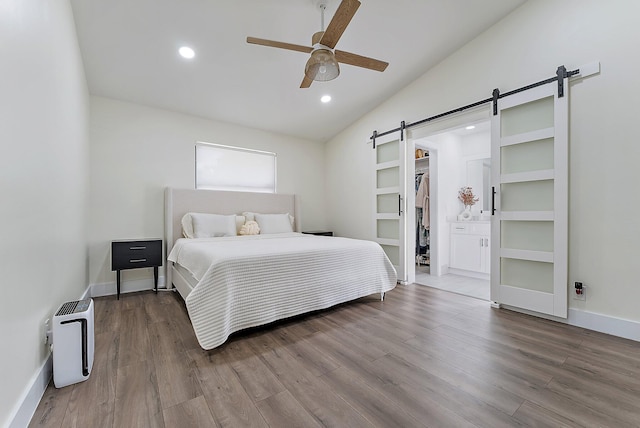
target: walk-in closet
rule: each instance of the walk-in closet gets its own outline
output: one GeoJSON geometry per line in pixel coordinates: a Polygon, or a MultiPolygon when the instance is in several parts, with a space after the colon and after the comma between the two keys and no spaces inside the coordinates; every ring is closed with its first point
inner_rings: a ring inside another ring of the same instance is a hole
{"type": "Polygon", "coordinates": [[[430,229],[429,190],[429,151],[425,148],[416,147],[415,154],[415,196],[416,224],[414,225],[415,233],[415,238],[416,270],[423,273],[430,273],[430,238],[429,233],[430,229]]]}

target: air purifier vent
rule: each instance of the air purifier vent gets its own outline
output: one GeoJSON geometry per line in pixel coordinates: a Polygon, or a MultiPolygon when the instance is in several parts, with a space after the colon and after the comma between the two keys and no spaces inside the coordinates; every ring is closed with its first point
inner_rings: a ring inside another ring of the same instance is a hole
{"type": "Polygon", "coordinates": [[[73,313],[74,313],[75,309],[79,302],[77,301],[71,301],[73,302],[68,302],[63,304],[59,309],[55,315],[56,316],[67,315],[73,313]]]}

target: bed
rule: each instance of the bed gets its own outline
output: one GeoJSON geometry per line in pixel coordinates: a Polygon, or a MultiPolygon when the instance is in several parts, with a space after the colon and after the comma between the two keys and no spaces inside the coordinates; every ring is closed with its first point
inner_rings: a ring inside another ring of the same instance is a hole
{"type": "Polygon", "coordinates": [[[376,242],[343,238],[300,234],[300,215],[294,195],[173,189],[167,188],[165,194],[165,214],[167,254],[166,275],[168,287],[175,287],[184,300],[197,338],[203,349],[212,349],[223,344],[233,332],[332,306],[374,294],[382,296],[396,286],[396,272],[383,250],[376,242]],[[183,238],[182,220],[186,213],[209,213],[231,217],[245,212],[260,213],[264,231],[269,231],[264,218],[280,218],[287,213],[292,220],[291,229],[257,235],[200,237],[196,239],[183,238]]]}

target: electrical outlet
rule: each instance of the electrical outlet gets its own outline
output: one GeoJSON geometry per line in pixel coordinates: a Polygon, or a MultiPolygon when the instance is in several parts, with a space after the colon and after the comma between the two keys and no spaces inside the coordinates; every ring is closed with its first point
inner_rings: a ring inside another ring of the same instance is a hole
{"type": "Polygon", "coordinates": [[[573,299],[576,300],[582,301],[586,301],[586,291],[587,287],[581,282],[576,282],[574,283],[573,294],[573,299]]]}
{"type": "Polygon", "coordinates": [[[48,317],[44,322],[44,343],[45,345],[49,343],[50,324],[50,320],[48,317]]]}

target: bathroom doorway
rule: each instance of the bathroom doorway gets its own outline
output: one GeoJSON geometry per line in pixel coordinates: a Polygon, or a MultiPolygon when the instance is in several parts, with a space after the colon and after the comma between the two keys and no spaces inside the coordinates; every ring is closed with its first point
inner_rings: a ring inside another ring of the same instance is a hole
{"type": "Polygon", "coordinates": [[[491,200],[490,167],[491,134],[490,123],[485,116],[446,128],[441,128],[430,133],[423,131],[422,136],[412,132],[410,140],[415,151],[415,164],[408,185],[415,188],[414,198],[416,214],[414,228],[408,227],[407,244],[413,247],[408,253],[415,256],[415,283],[490,301],[490,204],[491,200]],[[465,216],[465,205],[458,198],[459,192],[467,188],[472,195],[473,203],[465,216]]]}

